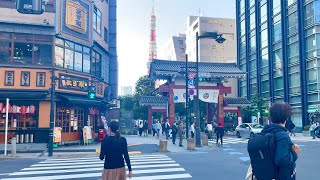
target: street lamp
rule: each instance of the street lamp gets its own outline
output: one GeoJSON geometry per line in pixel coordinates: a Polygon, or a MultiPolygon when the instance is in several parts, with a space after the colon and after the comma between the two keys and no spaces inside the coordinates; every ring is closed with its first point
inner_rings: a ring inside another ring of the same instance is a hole
{"type": "Polygon", "coordinates": [[[194,98],[195,102],[195,106],[196,124],[196,147],[201,147],[200,130],[200,119],[199,100],[199,54],[199,46],[198,48],[199,39],[215,39],[219,44],[223,43],[226,39],[222,37],[222,34],[218,34],[217,32],[206,32],[202,33],[199,37],[199,33],[197,31],[196,33],[196,76],[195,80],[196,94],[194,98]]]}

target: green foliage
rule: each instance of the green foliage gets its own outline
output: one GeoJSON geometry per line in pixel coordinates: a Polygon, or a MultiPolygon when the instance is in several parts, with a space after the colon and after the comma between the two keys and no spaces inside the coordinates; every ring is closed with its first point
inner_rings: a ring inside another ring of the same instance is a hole
{"type": "Polygon", "coordinates": [[[251,122],[251,116],[258,116],[258,112],[260,112],[260,116],[262,119],[262,116],[268,116],[268,115],[265,110],[266,110],[265,103],[267,102],[264,99],[257,95],[258,96],[253,97],[252,102],[251,100],[252,104],[249,106],[245,107],[241,109],[242,113],[241,112],[244,122],[251,122]]]}
{"type": "MultiPolygon", "coordinates": [[[[134,96],[132,97],[126,97],[124,100],[125,109],[126,108],[128,108],[133,111],[133,117],[134,119],[138,119],[147,120],[148,118],[148,107],[144,106],[140,106],[139,102],[142,96],[151,96],[155,95],[155,82],[149,79],[150,78],[146,75],[141,77],[140,77],[138,81],[136,83],[134,96]]],[[[155,114],[154,117],[158,117],[160,115],[155,114]]]]}
{"type": "Polygon", "coordinates": [[[122,97],[118,98],[120,99],[120,104],[121,110],[130,111],[132,111],[133,107],[134,109],[135,99],[133,97],[129,96],[124,96],[126,97],[122,97]]]}
{"type": "Polygon", "coordinates": [[[310,127],[311,127],[311,125],[307,125],[305,126],[304,127],[304,131],[309,131],[310,127]]]}

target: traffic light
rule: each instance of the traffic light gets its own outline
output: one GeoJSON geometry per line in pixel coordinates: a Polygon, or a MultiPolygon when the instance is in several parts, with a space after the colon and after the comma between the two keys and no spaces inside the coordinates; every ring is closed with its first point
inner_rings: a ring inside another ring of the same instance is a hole
{"type": "Polygon", "coordinates": [[[16,4],[16,8],[19,13],[26,14],[41,14],[45,11],[44,10],[43,0],[17,0],[16,4]]]}
{"type": "Polygon", "coordinates": [[[205,80],[201,77],[199,77],[199,82],[203,82],[201,81],[205,80]]]}
{"type": "Polygon", "coordinates": [[[88,98],[91,99],[91,100],[96,98],[96,87],[94,86],[89,86],[88,89],[88,98]]]}

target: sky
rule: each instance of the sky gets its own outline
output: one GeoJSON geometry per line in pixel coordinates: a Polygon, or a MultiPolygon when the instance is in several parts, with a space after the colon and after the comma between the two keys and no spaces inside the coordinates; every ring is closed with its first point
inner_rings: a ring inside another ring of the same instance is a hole
{"type": "MultiPolygon", "coordinates": [[[[117,32],[118,36],[117,38],[119,69],[119,91],[121,86],[134,86],[139,77],[147,74],[147,65],[149,50],[150,20],[152,5],[152,0],[118,0],[117,8],[118,12],[117,17],[117,32]]],[[[209,17],[235,18],[235,0],[155,0],[155,14],[157,19],[156,22],[157,25],[156,30],[158,55],[157,59],[164,59],[163,48],[168,42],[170,37],[181,33],[185,33],[187,24],[187,17],[191,15],[195,16],[199,15],[209,17]]]]}

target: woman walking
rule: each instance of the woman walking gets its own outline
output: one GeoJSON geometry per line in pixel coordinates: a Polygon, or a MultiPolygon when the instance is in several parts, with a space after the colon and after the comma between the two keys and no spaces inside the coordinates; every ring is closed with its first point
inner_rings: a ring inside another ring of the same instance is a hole
{"type": "Polygon", "coordinates": [[[129,156],[128,154],[127,143],[126,139],[124,137],[120,137],[119,128],[119,124],[117,121],[113,121],[109,123],[110,135],[103,140],[101,144],[100,157],[101,160],[105,160],[104,167],[104,169],[102,173],[102,180],[126,180],[126,171],[124,163],[124,159],[125,160],[128,167],[129,173],[129,178],[131,178],[133,174],[132,173],[131,165],[129,156]]]}

